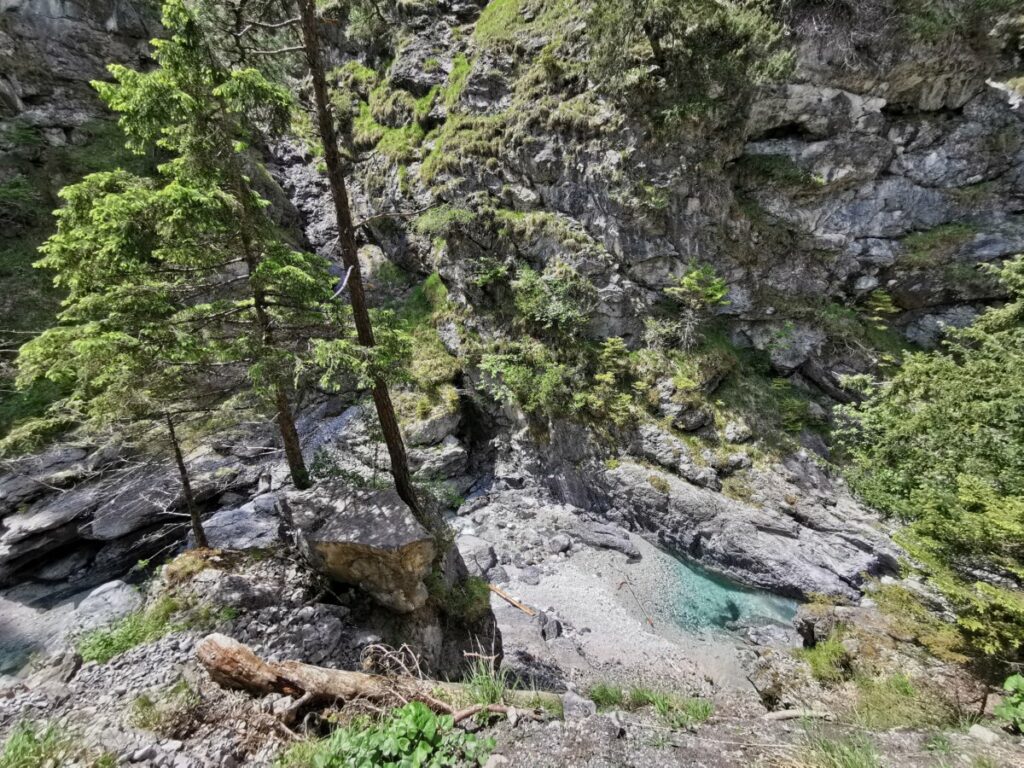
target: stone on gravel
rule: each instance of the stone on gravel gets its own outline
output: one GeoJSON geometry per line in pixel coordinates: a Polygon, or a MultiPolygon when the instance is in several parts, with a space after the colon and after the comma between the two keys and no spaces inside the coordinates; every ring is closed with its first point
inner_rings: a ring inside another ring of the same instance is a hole
{"type": "Polygon", "coordinates": [[[470,575],[482,578],[487,578],[488,574],[497,564],[497,558],[493,546],[487,541],[474,535],[461,535],[455,542],[470,575]]]}
{"type": "Polygon", "coordinates": [[[570,550],[572,546],[572,540],[567,534],[556,534],[549,539],[547,543],[547,550],[553,554],[558,554],[566,552],[570,550]]]}
{"type": "Polygon", "coordinates": [[[298,546],[321,571],[340,582],[360,587],[385,606],[399,612],[411,612],[423,606],[429,595],[423,580],[429,575],[435,552],[433,539],[394,490],[375,491],[355,490],[339,483],[328,483],[309,490],[287,494],[282,503],[283,516],[295,527],[298,546]]]}
{"type": "Polygon", "coordinates": [[[630,541],[628,532],[612,524],[602,523],[590,523],[581,526],[575,533],[582,542],[591,546],[618,551],[625,555],[628,561],[635,561],[640,559],[641,555],[636,546],[630,541]]]}
{"type": "Polygon", "coordinates": [[[592,701],[583,697],[572,691],[567,691],[562,697],[563,710],[565,721],[581,720],[592,716],[596,714],[597,708],[596,704],[592,701]]]}
{"type": "Polygon", "coordinates": [[[993,731],[979,724],[973,724],[968,731],[968,736],[987,745],[996,745],[999,741],[999,735],[993,731]]]}

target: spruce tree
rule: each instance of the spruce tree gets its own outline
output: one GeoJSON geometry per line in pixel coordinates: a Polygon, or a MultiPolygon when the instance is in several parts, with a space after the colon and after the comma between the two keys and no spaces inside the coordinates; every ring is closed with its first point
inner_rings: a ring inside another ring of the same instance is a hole
{"type": "Polygon", "coordinates": [[[162,21],[170,37],[153,42],[157,69],[144,73],[115,65],[109,68],[116,82],[94,84],[105,102],[118,114],[130,148],[140,151],[155,149],[168,157],[157,181],[149,182],[125,174],[87,179],[65,194],[69,206],[39,265],[57,270],[56,281],[70,292],[60,324],[29,345],[23,353],[23,378],[37,374],[85,379],[90,390],[109,386],[113,374],[93,377],[84,373],[77,356],[111,327],[138,342],[138,324],[155,322],[163,329],[157,354],[142,345],[152,364],[169,370],[154,390],[167,400],[197,380],[217,379],[222,396],[251,388],[273,406],[293,481],[301,489],[310,485],[292,412],[291,389],[309,349],[309,338],[334,332],[340,317],[332,303],[327,261],[289,246],[266,214],[267,201],[255,191],[250,176],[262,171],[248,150],[261,128],[273,133],[284,125],[290,106],[289,94],[252,69],[230,71],[219,65],[201,30],[181,0],[167,0],[162,21]],[[71,364],[43,362],[42,349],[71,364]]]}

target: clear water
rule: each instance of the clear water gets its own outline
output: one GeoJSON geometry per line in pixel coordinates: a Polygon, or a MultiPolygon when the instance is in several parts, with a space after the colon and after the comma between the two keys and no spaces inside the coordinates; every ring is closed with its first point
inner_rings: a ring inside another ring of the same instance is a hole
{"type": "Polygon", "coordinates": [[[698,631],[725,627],[727,623],[735,621],[741,622],[756,619],[772,619],[788,624],[795,614],[798,604],[794,600],[762,591],[745,588],[713,575],[690,563],[674,560],[671,566],[672,578],[675,583],[672,593],[675,597],[665,607],[674,623],[687,630],[698,631]]]}

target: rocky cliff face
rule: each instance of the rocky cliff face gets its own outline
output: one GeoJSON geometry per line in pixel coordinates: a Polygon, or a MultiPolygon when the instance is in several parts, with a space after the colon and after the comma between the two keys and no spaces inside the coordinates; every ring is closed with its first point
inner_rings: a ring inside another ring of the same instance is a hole
{"type": "MultiPolygon", "coordinates": [[[[980,267],[1024,250],[1024,123],[1017,94],[1000,80],[1017,68],[1014,29],[928,44],[876,30],[881,3],[785,6],[798,64],[787,82],[764,88],[739,113],[722,103],[666,127],[600,92],[588,75],[583,5],[519,0],[400,5],[387,47],[370,50],[348,43],[333,51],[339,118],[352,163],[353,197],[377,303],[402,302],[407,278],[381,267],[388,261],[415,275],[438,271],[454,308],[438,325],[439,354],[458,357],[443,398],[412,391],[401,397],[427,402],[404,419],[419,476],[471,497],[523,488],[657,538],[667,548],[747,583],[794,595],[825,592],[854,596],[864,574],[891,571],[895,553],[867,511],[858,506],[831,471],[815,465],[829,452],[819,433],[834,403],[850,397],[839,381],[843,374],[876,370],[902,343],[937,344],[944,326],[964,324],[999,293],[980,267]],[[646,382],[647,415],[631,427],[576,426],[554,417],[524,417],[520,406],[496,403],[494,377],[480,371],[481,356],[533,336],[538,343],[563,344],[515,317],[513,279],[527,268],[544,277],[566,269],[586,283],[591,303],[575,345],[619,336],[634,350],[662,345],[645,319],[665,316],[665,291],[696,262],[712,265],[728,286],[727,301],[717,308],[715,343],[699,348],[693,370],[657,371],[646,382]]],[[[149,557],[180,534],[166,468],[125,480],[121,463],[71,447],[58,465],[15,464],[6,478],[0,572],[9,583],[29,577],[60,581],[92,572],[94,584],[137,557],[149,557]]],[[[3,127],[9,140],[27,129],[44,143],[12,148],[5,172],[17,175],[65,145],[88,142],[79,132],[102,114],[87,84],[108,61],[142,64],[152,24],[146,6],[117,3],[4,3],[3,127]]],[[[329,256],[335,225],[311,142],[278,146],[271,169],[301,214],[309,243],[329,256]]],[[[238,507],[233,493],[255,488],[261,457],[222,446],[195,454],[193,468],[210,476],[209,509],[238,507]]],[[[382,460],[366,428],[324,418],[322,406],[304,419],[309,458],[357,444],[345,471],[372,475],[382,460]]]]}
{"type": "MultiPolygon", "coordinates": [[[[402,6],[390,64],[339,53],[337,101],[352,157],[356,208],[369,221],[362,233],[389,261],[422,274],[438,270],[458,310],[441,333],[449,350],[465,361],[464,402],[474,401],[471,418],[492,442],[462,430],[477,466],[486,466],[495,488],[543,488],[560,500],[658,537],[664,545],[738,579],[792,594],[855,594],[864,573],[882,574],[895,568],[894,554],[872,519],[815,460],[829,453],[816,431],[831,421],[831,406],[854,397],[841,384],[842,375],[875,371],[906,345],[935,346],[946,326],[968,324],[979,308],[1000,295],[983,268],[1024,249],[1024,123],[1019,96],[1001,80],[1019,69],[1016,32],[1007,26],[928,40],[905,32],[891,3],[785,5],[797,64],[788,81],[763,89],[736,115],[724,93],[716,105],[667,127],[605,95],[588,75],[583,5],[523,1],[402,6]],[[593,287],[594,305],[574,345],[619,336],[634,350],[658,345],[644,319],[659,315],[667,288],[696,261],[711,264],[728,283],[728,300],[716,313],[726,349],[703,349],[690,386],[662,373],[647,392],[653,423],[604,439],[548,421],[535,441],[537,420],[494,405],[493,379],[476,366],[487,352],[518,353],[537,392],[547,369],[521,358],[524,335],[551,347],[566,342],[522,323],[512,280],[526,268],[547,276],[568,268],[593,287]],[[743,383],[797,397],[736,408],[743,383]],[[781,425],[765,415],[783,412],[784,447],[763,451],[781,425]],[[755,384],[738,358],[766,365],[755,384]]],[[[278,175],[307,219],[310,242],[328,255],[334,228],[311,157],[291,148],[282,152],[278,175]]]]}

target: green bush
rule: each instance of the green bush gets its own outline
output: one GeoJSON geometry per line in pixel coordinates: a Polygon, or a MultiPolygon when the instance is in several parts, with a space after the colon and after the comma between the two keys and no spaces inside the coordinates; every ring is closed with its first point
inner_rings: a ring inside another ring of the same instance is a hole
{"type": "Polygon", "coordinates": [[[522,341],[498,345],[482,355],[478,368],[486,375],[482,383],[483,390],[497,401],[509,404],[517,404],[530,414],[552,414],[564,412],[571,398],[569,384],[571,375],[569,366],[559,363],[548,348],[531,338],[522,341]]]}
{"type": "Polygon", "coordinates": [[[996,716],[1006,721],[1019,732],[1024,732],[1024,677],[1020,674],[1014,674],[1005,681],[1003,687],[1005,694],[1003,701],[995,708],[996,716]]]}
{"type": "Polygon", "coordinates": [[[793,56],[783,43],[785,28],[775,17],[770,0],[739,0],[727,3],[715,3],[704,0],[596,0],[587,26],[592,48],[591,74],[609,91],[648,108],[658,122],[669,123],[722,106],[732,112],[755,85],[778,79],[791,71],[793,56]]]}
{"type": "Polygon", "coordinates": [[[561,261],[553,261],[545,267],[542,273],[538,273],[528,266],[521,268],[512,284],[515,309],[531,329],[541,332],[552,332],[571,337],[580,335],[589,321],[596,299],[596,291],[588,279],[580,274],[571,266],[561,261]]]}
{"type": "Polygon", "coordinates": [[[439,716],[420,702],[414,701],[394,711],[378,723],[363,719],[336,731],[326,739],[298,744],[288,749],[277,763],[282,768],[407,768],[414,766],[444,767],[483,764],[493,746],[493,740],[480,738],[455,728],[451,716],[439,716]]]}

